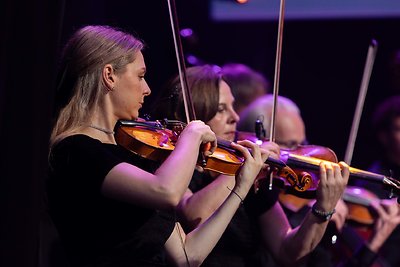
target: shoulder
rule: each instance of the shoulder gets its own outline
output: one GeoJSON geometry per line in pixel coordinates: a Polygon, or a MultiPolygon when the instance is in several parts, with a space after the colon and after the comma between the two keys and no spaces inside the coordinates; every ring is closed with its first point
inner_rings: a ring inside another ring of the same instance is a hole
{"type": "Polygon", "coordinates": [[[51,167],[59,168],[63,169],[73,167],[83,167],[87,166],[88,168],[93,167],[100,168],[103,166],[111,167],[108,165],[114,166],[122,161],[121,153],[118,149],[118,145],[107,144],[103,143],[99,140],[83,134],[75,134],[64,138],[52,147],[49,158],[51,167]]]}
{"type": "Polygon", "coordinates": [[[85,145],[98,145],[102,144],[100,140],[96,139],[84,134],[76,134],[72,135],[69,135],[62,139],[54,145],[53,144],[53,148],[57,148],[58,149],[68,147],[73,147],[85,145]]]}
{"type": "Polygon", "coordinates": [[[112,147],[118,147],[115,145],[103,143],[99,140],[84,134],[75,134],[66,137],[61,140],[52,147],[51,150],[50,156],[67,154],[76,156],[78,157],[91,155],[94,156],[98,156],[98,153],[109,151],[112,147]]]}

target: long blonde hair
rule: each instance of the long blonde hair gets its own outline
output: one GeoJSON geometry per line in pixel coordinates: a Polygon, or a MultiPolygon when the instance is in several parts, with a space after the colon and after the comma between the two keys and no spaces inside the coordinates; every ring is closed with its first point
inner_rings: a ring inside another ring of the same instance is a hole
{"type": "Polygon", "coordinates": [[[52,146],[65,137],[74,132],[83,125],[88,123],[90,117],[98,105],[102,95],[107,91],[101,77],[103,68],[107,64],[111,64],[116,72],[123,70],[126,65],[134,61],[134,55],[143,49],[144,45],[142,41],[132,35],[108,26],[85,26],[77,31],[69,40],[64,49],[62,58],[57,91],[59,97],[58,102],[61,106],[59,110],[58,116],[51,135],[50,144],[52,146]]]}

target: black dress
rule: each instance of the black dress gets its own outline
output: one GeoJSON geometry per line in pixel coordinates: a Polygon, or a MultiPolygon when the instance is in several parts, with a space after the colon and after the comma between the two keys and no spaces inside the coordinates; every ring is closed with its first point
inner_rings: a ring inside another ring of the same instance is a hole
{"type": "MultiPolygon", "coordinates": [[[[239,267],[250,266],[254,267],[261,266],[267,266],[266,258],[263,249],[258,219],[260,215],[267,211],[276,203],[278,196],[278,190],[268,191],[267,185],[262,184],[260,191],[256,193],[251,189],[244,201],[244,205],[240,206],[217,244],[210,254],[205,260],[201,266],[210,267],[224,266],[235,267],[239,267]]],[[[199,191],[210,183],[214,179],[205,173],[195,172],[189,187],[194,192],[199,191]]]]}
{"type": "Polygon", "coordinates": [[[103,180],[110,170],[120,163],[127,162],[152,172],[153,167],[151,163],[116,145],[103,143],[85,135],[75,135],[66,138],[58,143],[51,151],[48,187],[49,212],[58,230],[62,241],[72,266],[161,266],[165,264],[162,254],[164,244],[173,231],[175,220],[173,213],[163,212],[134,205],[104,197],[100,191],[103,180]]]}

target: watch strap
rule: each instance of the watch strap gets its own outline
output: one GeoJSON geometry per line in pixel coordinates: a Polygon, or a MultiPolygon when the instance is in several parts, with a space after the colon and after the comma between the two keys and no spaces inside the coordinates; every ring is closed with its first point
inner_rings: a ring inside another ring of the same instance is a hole
{"type": "Polygon", "coordinates": [[[318,209],[317,210],[316,203],[314,203],[314,205],[312,207],[312,212],[315,216],[323,221],[327,221],[331,219],[332,215],[337,211],[334,209],[331,211],[325,212],[327,211],[322,211],[318,209]]]}

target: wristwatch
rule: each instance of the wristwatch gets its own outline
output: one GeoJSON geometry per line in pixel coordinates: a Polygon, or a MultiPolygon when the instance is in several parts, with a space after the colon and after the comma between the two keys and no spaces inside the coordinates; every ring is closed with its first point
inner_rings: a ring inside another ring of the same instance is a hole
{"type": "Polygon", "coordinates": [[[336,210],[334,209],[331,211],[327,212],[319,210],[316,207],[316,203],[314,203],[314,205],[312,207],[312,212],[315,216],[323,221],[327,221],[331,219],[332,215],[334,214],[336,210]]]}

